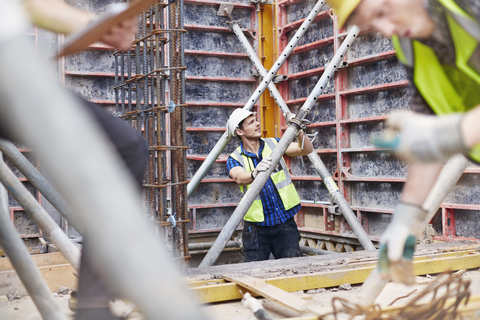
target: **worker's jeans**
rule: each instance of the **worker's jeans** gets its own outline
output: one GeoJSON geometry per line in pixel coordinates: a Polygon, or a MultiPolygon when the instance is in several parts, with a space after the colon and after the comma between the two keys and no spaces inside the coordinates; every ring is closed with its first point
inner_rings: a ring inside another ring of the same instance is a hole
{"type": "Polygon", "coordinates": [[[299,245],[300,235],[296,224],[293,217],[281,224],[274,226],[259,226],[252,222],[244,221],[244,226],[242,239],[245,252],[245,262],[268,260],[271,253],[277,259],[294,257],[298,257],[302,256],[299,245]]]}

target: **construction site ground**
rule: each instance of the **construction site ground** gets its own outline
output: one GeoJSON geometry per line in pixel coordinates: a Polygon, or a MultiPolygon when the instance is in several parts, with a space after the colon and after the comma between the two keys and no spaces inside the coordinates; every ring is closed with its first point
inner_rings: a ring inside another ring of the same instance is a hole
{"type": "MultiPolygon", "coordinates": [[[[207,289],[219,282],[224,282],[223,276],[250,276],[259,279],[285,278],[323,273],[335,276],[332,272],[338,271],[346,268],[350,270],[361,269],[365,264],[374,263],[376,258],[376,253],[364,251],[342,253],[317,256],[308,256],[300,258],[286,259],[249,263],[216,266],[205,268],[193,268],[188,270],[189,278],[185,280],[191,285],[195,283],[203,283],[199,286],[207,289]]],[[[468,242],[451,242],[417,246],[416,256],[427,257],[432,264],[437,260],[441,260],[440,256],[447,256],[451,259],[466,259],[477,254],[476,243],[468,242]],[[461,256],[466,252],[471,252],[466,256],[461,256]]],[[[359,295],[360,284],[351,284],[351,288],[347,285],[345,290],[336,286],[324,288],[310,288],[289,293],[307,301],[311,304],[328,310],[333,297],[337,296],[350,300],[359,295]]],[[[410,286],[393,283],[388,284],[375,302],[384,308],[397,298],[404,296],[416,289],[418,290],[405,298],[399,300],[393,305],[398,306],[404,305],[416,297],[427,285],[435,280],[435,274],[417,276],[417,284],[410,286]]],[[[30,297],[26,296],[10,301],[4,294],[0,299],[0,319],[42,319],[30,297]]],[[[255,319],[254,315],[237,300],[203,304],[203,309],[209,319],[255,319]]],[[[264,306],[274,319],[279,319],[296,317],[300,314],[270,299],[259,298],[264,302],[264,306]]],[[[462,277],[471,281],[470,289],[472,296],[480,295],[480,265],[468,270],[462,277]]],[[[75,314],[68,309],[68,302],[70,295],[56,295],[56,299],[65,315],[72,319],[75,314]]],[[[127,319],[143,319],[142,315],[138,312],[133,312],[127,319]]],[[[480,310],[477,317],[480,319],[480,310]]]]}

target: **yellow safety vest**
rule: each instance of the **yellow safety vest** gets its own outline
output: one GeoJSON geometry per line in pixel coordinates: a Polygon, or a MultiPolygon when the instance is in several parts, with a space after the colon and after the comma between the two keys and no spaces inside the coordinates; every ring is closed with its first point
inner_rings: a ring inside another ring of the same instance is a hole
{"type": "MultiPolygon", "coordinates": [[[[400,61],[407,66],[413,68],[413,80],[418,90],[437,116],[456,112],[465,112],[480,104],[480,74],[471,65],[476,61],[470,61],[475,57],[480,56],[480,52],[474,55],[479,48],[480,36],[480,24],[465,12],[452,0],[438,0],[446,9],[446,15],[451,35],[454,43],[456,59],[455,65],[442,65],[432,49],[418,41],[406,38],[392,37],[393,43],[400,61]]],[[[470,155],[473,160],[480,162],[480,143],[472,149],[470,155]]],[[[480,61],[476,64],[480,67],[480,61]]]]}
{"type": "MultiPolygon", "coordinates": [[[[283,158],[280,161],[281,170],[274,170],[270,176],[279,194],[285,209],[288,210],[300,204],[300,199],[289,174],[287,166],[283,158]]],[[[245,215],[244,220],[252,222],[262,222],[266,219],[264,218],[263,205],[259,194],[257,196],[250,208],[245,215]]],[[[252,172],[255,168],[253,161],[242,152],[240,146],[229,156],[238,161],[247,172],[252,172]]],[[[275,138],[267,138],[262,139],[265,143],[262,153],[262,158],[264,159],[270,156],[278,142],[275,138]]],[[[242,193],[245,193],[243,186],[239,186],[242,193]]],[[[250,186],[251,185],[247,185],[247,191],[250,186]]]]}

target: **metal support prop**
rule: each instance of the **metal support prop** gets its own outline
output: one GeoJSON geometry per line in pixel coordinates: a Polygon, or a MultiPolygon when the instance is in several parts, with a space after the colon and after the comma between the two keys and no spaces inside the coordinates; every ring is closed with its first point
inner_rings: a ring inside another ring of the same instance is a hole
{"type": "Polygon", "coordinates": [[[6,187],[8,191],[18,202],[35,223],[55,245],[58,249],[75,269],[79,271],[80,257],[80,251],[56,223],[51,217],[35,199],[5,163],[4,161],[0,161],[0,182],[6,187]]]}
{"type": "Polygon", "coordinates": [[[7,140],[0,139],[0,150],[20,171],[32,184],[36,188],[40,191],[40,192],[57,210],[68,222],[68,223],[80,233],[82,233],[82,229],[77,221],[72,214],[68,205],[65,200],[43,175],[35,167],[17,148],[14,144],[7,140]]]}
{"type": "MultiPolygon", "coordinates": [[[[124,163],[105,134],[92,117],[78,102],[73,95],[60,86],[41,60],[34,54],[35,50],[27,38],[21,36],[26,23],[22,25],[22,15],[10,19],[14,22],[8,33],[0,33],[0,97],[0,117],[3,128],[11,131],[16,140],[34,147],[44,167],[48,168],[54,184],[60,188],[72,211],[84,227],[84,238],[94,244],[89,252],[92,266],[110,290],[121,297],[135,303],[147,319],[205,319],[193,296],[182,282],[178,268],[174,265],[152,227],[142,216],[141,198],[133,178],[126,169],[124,163]],[[124,242],[126,232],[130,238],[124,242]],[[117,249],[122,242],[122,250],[117,249]],[[28,93],[23,92],[28,87],[28,93]]],[[[17,6],[14,2],[2,0],[0,4],[0,28],[7,22],[12,14],[5,6],[17,6]]]]}
{"type": "MultiPolygon", "coordinates": [[[[319,0],[312,9],[286,47],[275,62],[273,66],[269,71],[266,77],[263,78],[260,84],[256,89],[243,108],[250,111],[277,73],[280,68],[287,59],[297,44],[308,28],[313,22],[315,18],[321,10],[324,4],[324,0],[319,0]]],[[[227,132],[225,132],[214,147],[195,174],[187,185],[187,197],[190,197],[193,192],[198,186],[203,178],[207,173],[215,161],[224,149],[233,136],[227,136],[227,132]]]]}
{"type": "MultiPolygon", "coordinates": [[[[291,122],[277,145],[271,154],[272,164],[267,171],[259,173],[220,233],[212,247],[201,262],[200,267],[212,266],[222,251],[225,245],[229,240],[246,213],[268,179],[288,147],[295,137],[300,127],[296,122],[291,122]]],[[[321,93],[326,84],[334,73],[337,67],[345,55],[358,34],[360,28],[353,26],[329,65],[327,67],[306,101],[298,113],[297,117],[300,121],[306,118],[310,110],[315,103],[317,98],[321,93]]],[[[369,243],[373,246],[367,236],[367,239],[361,238],[358,239],[364,248],[369,248],[369,243]]]]}
{"type": "Polygon", "coordinates": [[[304,246],[300,246],[300,248],[303,253],[310,254],[321,255],[332,254],[335,252],[331,252],[327,250],[324,250],[316,248],[304,246]]]}
{"type": "MultiPolygon", "coordinates": [[[[375,248],[359,221],[346,200],[339,190],[328,170],[317,153],[314,151],[308,155],[308,156],[318,174],[319,174],[333,199],[340,209],[358,239],[362,239],[361,243],[369,246],[363,248],[366,250],[375,250],[375,248]]],[[[241,30],[237,22],[231,22],[231,26],[249,56],[255,67],[261,76],[265,77],[267,73],[255,53],[253,49],[241,30]]],[[[269,83],[268,88],[272,95],[284,114],[290,113],[290,111],[284,100],[273,83],[269,83]]]]}
{"type": "MultiPolygon", "coordinates": [[[[451,157],[442,170],[430,192],[422,206],[428,213],[424,222],[424,228],[432,220],[442,202],[458,181],[462,175],[469,162],[467,158],[460,154],[451,157]]],[[[359,303],[366,306],[373,304],[381,292],[388,282],[388,280],[383,279],[380,275],[377,268],[375,268],[364,283],[361,288],[357,297],[359,303]]]]}
{"type": "Polygon", "coordinates": [[[4,211],[3,206],[0,206],[0,244],[7,255],[15,270],[40,313],[43,319],[47,320],[66,320],[53,296],[40,272],[31,258],[28,251],[9,217],[8,213],[4,211]]]}
{"type": "MultiPolygon", "coordinates": [[[[9,213],[9,204],[8,193],[5,187],[1,184],[0,185],[0,205],[7,214],[9,213]]],[[[0,161],[4,162],[2,153],[0,150],[0,161]]]]}

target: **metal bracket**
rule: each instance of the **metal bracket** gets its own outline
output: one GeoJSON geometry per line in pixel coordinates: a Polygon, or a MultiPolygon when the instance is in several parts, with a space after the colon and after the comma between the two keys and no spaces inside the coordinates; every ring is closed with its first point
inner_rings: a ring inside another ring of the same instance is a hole
{"type": "Polygon", "coordinates": [[[339,205],[332,205],[328,207],[328,213],[333,215],[337,215],[341,216],[342,214],[341,209],[337,206],[339,205]]]}
{"type": "Polygon", "coordinates": [[[273,4],[273,0],[249,0],[249,2],[253,4],[266,5],[271,5],[273,4]]]}
{"type": "Polygon", "coordinates": [[[306,119],[302,119],[302,120],[295,117],[289,120],[290,123],[294,123],[297,124],[300,128],[300,129],[305,131],[307,127],[311,122],[310,121],[306,119]]]}
{"type": "Polygon", "coordinates": [[[343,68],[348,67],[348,61],[341,61],[339,65],[336,68],[337,71],[343,68]]]}
{"type": "Polygon", "coordinates": [[[220,16],[228,16],[233,21],[232,14],[234,8],[234,4],[230,3],[221,3],[218,10],[217,15],[220,16]]]}
{"type": "Polygon", "coordinates": [[[288,76],[286,75],[276,75],[272,80],[273,83],[279,83],[287,80],[288,78],[288,76]]]}

